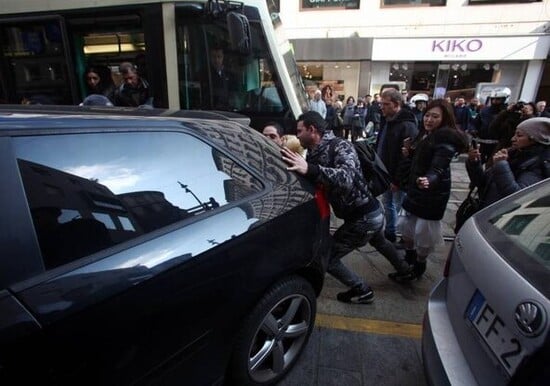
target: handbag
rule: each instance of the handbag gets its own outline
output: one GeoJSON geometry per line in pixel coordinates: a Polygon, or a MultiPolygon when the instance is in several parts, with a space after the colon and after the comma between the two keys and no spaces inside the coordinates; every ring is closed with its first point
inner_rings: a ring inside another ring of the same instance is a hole
{"type": "Polygon", "coordinates": [[[455,217],[455,224],[454,231],[456,235],[460,229],[467,220],[474,214],[481,209],[481,202],[479,194],[477,187],[472,187],[469,192],[465,199],[458,208],[455,217]]]}

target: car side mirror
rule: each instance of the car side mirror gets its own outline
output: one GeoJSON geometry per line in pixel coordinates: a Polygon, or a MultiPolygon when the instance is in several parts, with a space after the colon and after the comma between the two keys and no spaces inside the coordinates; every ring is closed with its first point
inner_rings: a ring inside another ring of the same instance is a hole
{"type": "Polygon", "coordinates": [[[232,50],[244,55],[249,55],[251,52],[251,37],[249,21],[246,16],[241,13],[232,11],[228,13],[226,17],[230,40],[232,50]]]}

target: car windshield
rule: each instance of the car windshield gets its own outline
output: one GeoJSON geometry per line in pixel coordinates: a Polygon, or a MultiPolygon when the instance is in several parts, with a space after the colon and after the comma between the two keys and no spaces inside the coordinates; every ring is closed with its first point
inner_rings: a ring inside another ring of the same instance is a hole
{"type": "Polygon", "coordinates": [[[480,229],[486,238],[501,255],[505,259],[529,281],[543,292],[550,292],[544,280],[550,269],[550,224],[548,220],[550,213],[550,184],[546,183],[538,185],[536,189],[532,189],[526,194],[520,194],[514,199],[504,200],[481,213],[478,219],[480,229]]]}

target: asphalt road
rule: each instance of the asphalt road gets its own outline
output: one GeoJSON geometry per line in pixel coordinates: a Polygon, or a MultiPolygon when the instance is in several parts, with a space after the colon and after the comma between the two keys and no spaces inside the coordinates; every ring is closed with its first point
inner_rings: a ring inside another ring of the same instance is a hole
{"type": "MultiPolygon", "coordinates": [[[[295,367],[279,385],[286,386],[358,386],[377,385],[421,386],[426,385],[422,363],[420,342],[423,316],[430,291],[441,278],[448,251],[454,238],[453,226],[456,209],[467,193],[468,181],[462,158],[451,164],[453,184],[451,196],[443,222],[446,241],[429,257],[427,270],[422,279],[407,284],[397,284],[387,278],[387,273],[394,271],[390,264],[369,245],[350,253],[343,261],[356,272],[364,277],[375,291],[375,301],[368,305],[344,304],[336,300],[336,293],[347,289],[328,274],[324,288],[318,300],[318,313],[315,327],[308,345],[295,367]]],[[[338,226],[338,220],[333,219],[333,226],[338,226]]]]}

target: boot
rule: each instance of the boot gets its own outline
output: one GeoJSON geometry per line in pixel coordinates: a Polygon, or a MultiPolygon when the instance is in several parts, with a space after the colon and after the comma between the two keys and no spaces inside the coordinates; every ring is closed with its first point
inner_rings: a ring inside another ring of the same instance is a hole
{"type": "Polygon", "coordinates": [[[421,277],[424,273],[426,270],[427,264],[425,260],[423,261],[418,261],[414,264],[413,271],[416,278],[421,278],[421,277]]]}
{"type": "Polygon", "coordinates": [[[409,266],[409,267],[403,270],[395,272],[389,273],[388,276],[391,279],[398,282],[409,281],[414,279],[414,266],[409,266]]]}
{"type": "Polygon", "coordinates": [[[417,253],[415,249],[406,249],[405,252],[405,261],[411,265],[414,265],[417,261],[417,253]]]}
{"type": "Polygon", "coordinates": [[[417,255],[416,250],[412,249],[406,249],[404,258],[405,262],[409,264],[409,268],[405,270],[398,270],[397,272],[389,273],[388,276],[391,279],[398,282],[414,280],[416,277],[414,272],[414,268],[417,261],[417,255]]]}
{"type": "Polygon", "coordinates": [[[427,265],[425,260],[420,262],[415,260],[411,268],[408,272],[400,273],[396,272],[388,274],[389,278],[397,282],[407,282],[415,280],[420,279],[426,270],[427,265]]]}

